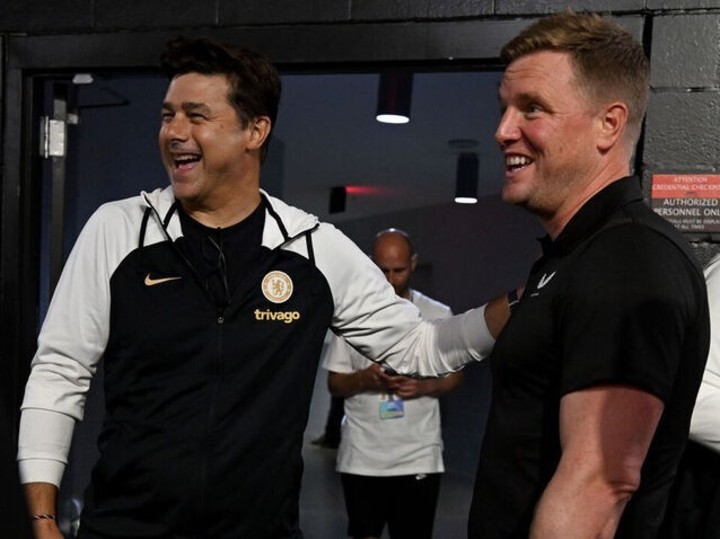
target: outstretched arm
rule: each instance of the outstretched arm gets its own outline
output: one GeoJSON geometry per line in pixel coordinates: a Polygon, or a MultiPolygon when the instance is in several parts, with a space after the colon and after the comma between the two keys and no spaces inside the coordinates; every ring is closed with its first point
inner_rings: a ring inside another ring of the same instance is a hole
{"type": "Polygon", "coordinates": [[[507,294],[504,294],[489,301],[485,308],[484,315],[486,324],[489,331],[493,338],[496,340],[509,319],[511,314],[511,303],[518,301],[524,289],[520,288],[507,294]]]}

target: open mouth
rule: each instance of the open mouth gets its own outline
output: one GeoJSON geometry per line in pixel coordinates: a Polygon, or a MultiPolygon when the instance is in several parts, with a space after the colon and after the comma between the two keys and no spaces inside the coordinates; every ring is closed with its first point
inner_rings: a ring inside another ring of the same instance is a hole
{"type": "Polygon", "coordinates": [[[506,168],[510,171],[516,171],[525,167],[531,164],[533,160],[525,156],[515,155],[508,155],[505,159],[505,164],[506,168]]]}
{"type": "Polygon", "coordinates": [[[180,155],[176,155],[173,160],[175,168],[179,170],[183,170],[191,168],[196,163],[200,161],[201,157],[200,155],[192,154],[184,154],[180,155]]]}

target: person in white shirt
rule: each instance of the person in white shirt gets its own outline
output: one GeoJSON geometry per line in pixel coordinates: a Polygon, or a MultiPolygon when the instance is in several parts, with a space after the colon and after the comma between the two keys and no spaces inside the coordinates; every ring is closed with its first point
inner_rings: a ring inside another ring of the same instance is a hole
{"type": "Polygon", "coordinates": [[[707,289],[710,312],[711,335],[709,353],[702,380],[693,412],[690,428],[690,439],[720,454],[720,254],[710,262],[704,271],[707,289]]]}
{"type": "Polygon", "coordinates": [[[661,538],[666,539],[684,539],[688,537],[707,539],[720,539],[720,255],[716,255],[704,270],[709,306],[710,328],[710,342],[707,360],[691,419],[688,442],[679,464],[667,506],[661,538]]]}
{"type": "MultiPolygon", "coordinates": [[[[386,523],[391,539],[409,538],[418,539],[431,538],[443,464],[440,413],[438,397],[456,387],[461,380],[462,374],[457,372],[443,378],[423,379],[399,375],[367,359],[341,339],[333,336],[323,358],[323,366],[329,370],[328,385],[333,397],[345,397],[345,415],[337,461],[337,469],[341,476],[348,517],[348,536],[355,538],[379,538],[386,523]]],[[[417,266],[417,255],[408,234],[396,229],[389,229],[378,233],[374,243],[372,257],[398,295],[414,303],[424,319],[446,318],[452,315],[451,308],[410,288],[410,279],[417,266]]]]}

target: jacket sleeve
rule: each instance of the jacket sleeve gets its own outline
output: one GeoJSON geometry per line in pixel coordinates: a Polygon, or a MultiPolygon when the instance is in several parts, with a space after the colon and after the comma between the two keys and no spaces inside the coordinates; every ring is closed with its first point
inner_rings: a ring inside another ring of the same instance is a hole
{"type": "Polygon", "coordinates": [[[108,339],[110,303],[109,278],[118,261],[112,253],[117,253],[117,229],[123,226],[122,216],[101,207],[90,219],[81,233],[66,263],[46,315],[38,340],[38,347],[32,362],[23,400],[18,450],[18,457],[22,482],[47,482],[59,485],[67,458],[75,422],[82,419],[86,394],[108,339]],[[107,234],[113,228],[116,234],[107,234]]]}
{"type": "Polygon", "coordinates": [[[424,376],[437,376],[458,370],[467,362],[481,360],[491,352],[494,341],[485,323],[484,306],[446,319],[423,321],[417,308],[410,302],[398,297],[374,263],[351,241],[331,225],[321,224],[315,243],[316,262],[328,281],[334,301],[333,331],[344,338],[368,358],[384,364],[400,373],[424,376]]]}

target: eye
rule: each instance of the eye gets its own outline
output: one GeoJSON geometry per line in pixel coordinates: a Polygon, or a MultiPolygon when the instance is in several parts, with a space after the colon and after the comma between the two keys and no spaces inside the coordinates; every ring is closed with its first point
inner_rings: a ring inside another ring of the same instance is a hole
{"type": "Polygon", "coordinates": [[[174,113],[166,110],[161,113],[161,120],[164,124],[168,122],[174,117],[174,113]]]}
{"type": "Polygon", "coordinates": [[[530,103],[526,108],[526,114],[531,115],[536,115],[544,111],[543,107],[541,106],[537,103],[530,103]]]}
{"type": "Polygon", "coordinates": [[[196,112],[192,112],[188,114],[188,116],[192,122],[200,122],[206,120],[206,116],[203,114],[196,112]]]}

